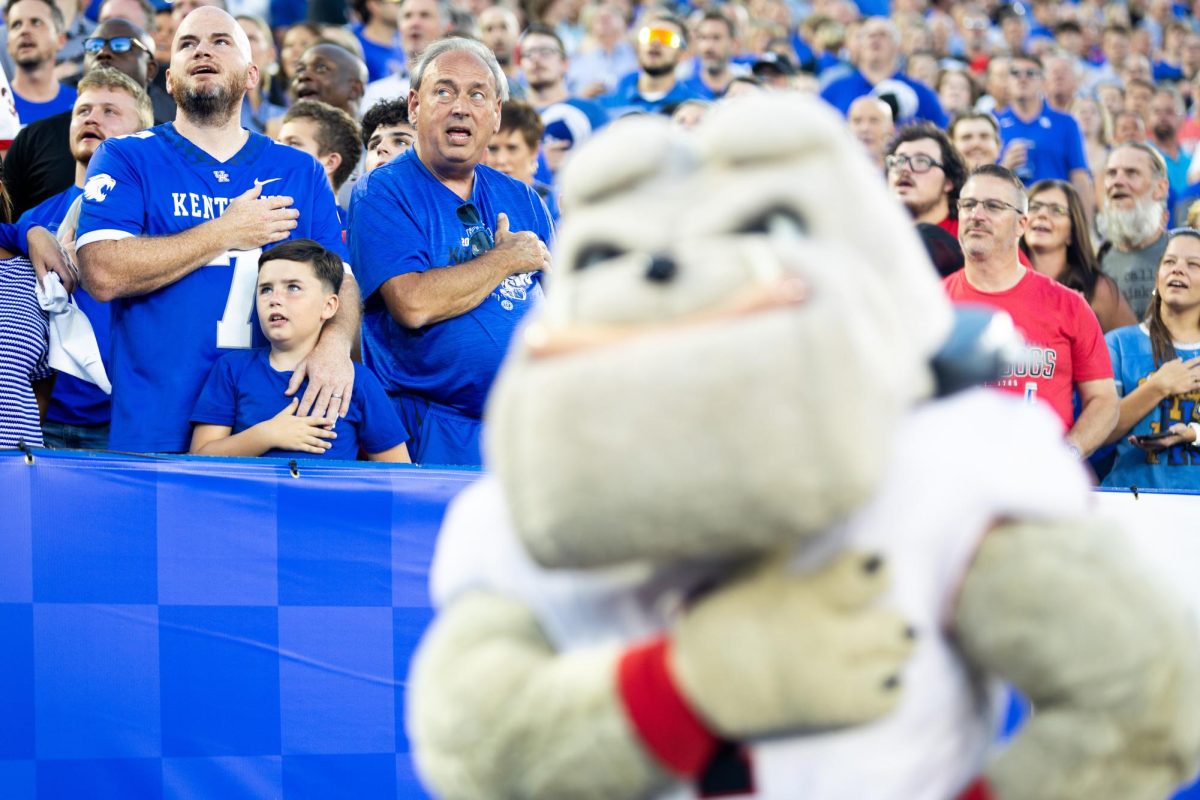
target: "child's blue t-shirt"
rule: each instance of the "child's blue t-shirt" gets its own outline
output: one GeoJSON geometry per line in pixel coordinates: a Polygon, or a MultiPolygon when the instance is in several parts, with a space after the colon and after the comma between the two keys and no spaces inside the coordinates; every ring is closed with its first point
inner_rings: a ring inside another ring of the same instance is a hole
{"type": "MultiPolygon", "coordinates": [[[[275,370],[269,363],[269,347],[228,352],[216,362],[203,387],[190,418],[191,423],[230,426],[234,435],[274,417],[293,400],[284,394],[293,372],[275,370]]],[[[349,412],[335,425],[336,439],[329,440],[333,446],[322,455],[274,449],[262,455],[269,457],[294,457],[356,460],[360,450],[368,455],[384,452],[408,440],[409,436],[378,380],[363,366],[354,363],[355,377],[349,412]]],[[[306,380],[293,397],[302,397],[307,386],[306,380]]]]}

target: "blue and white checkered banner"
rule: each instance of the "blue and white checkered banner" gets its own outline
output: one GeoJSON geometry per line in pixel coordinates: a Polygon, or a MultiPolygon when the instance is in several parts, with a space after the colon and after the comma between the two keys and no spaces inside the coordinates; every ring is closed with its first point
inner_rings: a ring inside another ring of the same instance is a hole
{"type": "MultiPolygon", "coordinates": [[[[247,459],[144,458],[34,450],[32,455],[0,450],[0,799],[100,800],[318,798],[422,798],[404,733],[404,683],[412,652],[431,617],[426,582],[434,541],[447,501],[477,477],[475,473],[364,464],[358,465],[247,459]]],[[[1200,612],[1200,536],[1182,520],[1193,518],[1198,496],[1098,492],[1097,510],[1124,523],[1150,566],[1200,612]]],[[[1200,785],[1176,796],[1200,799],[1200,785]]]]}
{"type": "Polygon", "coordinates": [[[476,477],[475,473],[298,462],[295,476],[286,461],[230,459],[141,458],[34,450],[31,461],[17,451],[0,455],[0,798],[359,798],[424,797],[413,772],[403,726],[403,692],[411,653],[431,616],[425,579],[435,536],[448,500],[476,477]]]}

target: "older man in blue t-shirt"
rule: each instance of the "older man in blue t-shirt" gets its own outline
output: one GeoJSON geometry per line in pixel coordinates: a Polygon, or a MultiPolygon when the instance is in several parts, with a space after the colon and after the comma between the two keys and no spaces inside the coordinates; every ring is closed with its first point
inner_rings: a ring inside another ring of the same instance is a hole
{"type": "Polygon", "coordinates": [[[452,37],[430,45],[413,70],[408,116],[416,125],[416,145],[396,160],[370,173],[355,190],[350,210],[349,245],[366,301],[363,325],[363,357],[393,399],[409,432],[412,460],[426,464],[479,465],[479,440],[483,403],[517,324],[541,294],[541,271],[548,267],[553,227],[545,206],[533,189],[479,163],[499,125],[501,104],[507,97],[507,84],[492,52],[477,41],[452,37]]]}

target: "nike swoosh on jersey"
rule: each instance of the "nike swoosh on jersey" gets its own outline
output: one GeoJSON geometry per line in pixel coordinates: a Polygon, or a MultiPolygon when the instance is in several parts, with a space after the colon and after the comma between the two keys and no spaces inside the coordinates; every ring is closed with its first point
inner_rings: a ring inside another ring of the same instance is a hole
{"type": "Polygon", "coordinates": [[[255,188],[260,188],[265,185],[275,181],[281,180],[281,178],[277,177],[264,180],[255,179],[254,182],[255,188]]]}

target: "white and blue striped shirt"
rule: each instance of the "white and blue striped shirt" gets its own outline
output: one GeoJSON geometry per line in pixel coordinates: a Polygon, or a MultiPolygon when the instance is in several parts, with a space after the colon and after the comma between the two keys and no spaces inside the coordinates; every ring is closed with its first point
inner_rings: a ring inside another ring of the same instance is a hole
{"type": "Polygon", "coordinates": [[[0,447],[13,447],[21,443],[40,446],[43,442],[36,401],[31,382],[49,377],[51,371],[47,363],[48,343],[48,323],[46,313],[40,308],[35,291],[35,276],[32,265],[25,257],[0,259],[0,447]]]}

